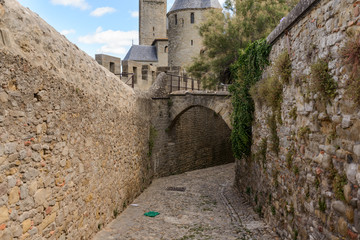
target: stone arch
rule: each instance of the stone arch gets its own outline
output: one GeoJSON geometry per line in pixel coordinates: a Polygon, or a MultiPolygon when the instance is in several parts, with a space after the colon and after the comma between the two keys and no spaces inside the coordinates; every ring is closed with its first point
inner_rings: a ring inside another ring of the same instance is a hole
{"type": "Polygon", "coordinates": [[[229,163],[234,161],[230,138],[231,134],[231,130],[222,117],[209,108],[201,105],[191,105],[179,113],[173,120],[165,132],[167,143],[165,147],[168,153],[165,160],[159,168],[163,171],[167,171],[171,174],[176,174],[197,169],[215,166],[229,163]]]}
{"type": "Polygon", "coordinates": [[[190,109],[194,107],[199,106],[207,108],[213,111],[221,117],[229,128],[232,129],[231,120],[232,106],[230,96],[227,94],[197,94],[185,93],[187,94],[172,95],[169,101],[171,102],[170,115],[170,122],[171,122],[170,126],[183,114],[190,109]]]}

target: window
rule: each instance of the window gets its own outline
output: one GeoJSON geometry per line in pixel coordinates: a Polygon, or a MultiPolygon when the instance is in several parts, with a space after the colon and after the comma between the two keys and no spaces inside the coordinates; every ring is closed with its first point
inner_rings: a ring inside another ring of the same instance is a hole
{"type": "Polygon", "coordinates": [[[115,73],[115,63],[114,62],[110,62],[110,70],[109,68],[110,72],[115,73]]]}
{"type": "Polygon", "coordinates": [[[167,53],[168,51],[168,46],[165,46],[164,51],[164,53],[167,53]]]}
{"type": "Polygon", "coordinates": [[[191,46],[193,46],[194,42],[195,41],[191,40],[191,46]]]}
{"type": "Polygon", "coordinates": [[[153,27],[153,31],[155,31],[155,27],[153,27]]]}
{"type": "Polygon", "coordinates": [[[179,24],[178,23],[177,14],[175,14],[175,25],[179,24]]]}
{"type": "Polygon", "coordinates": [[[196,23],[195,22],[195,18],[194,13],[191,13],[190,18],[191,25],[192,24],[196,23]]]}

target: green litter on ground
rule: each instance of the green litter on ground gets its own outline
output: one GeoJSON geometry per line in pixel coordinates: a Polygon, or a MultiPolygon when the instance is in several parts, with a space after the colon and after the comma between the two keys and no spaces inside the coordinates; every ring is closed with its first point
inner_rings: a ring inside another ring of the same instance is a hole
{"type": "Polygon", "coordinates": [[[148,217],[155,217],[161,213],[151,211],[144,214],[144,215],[148,217]]]}

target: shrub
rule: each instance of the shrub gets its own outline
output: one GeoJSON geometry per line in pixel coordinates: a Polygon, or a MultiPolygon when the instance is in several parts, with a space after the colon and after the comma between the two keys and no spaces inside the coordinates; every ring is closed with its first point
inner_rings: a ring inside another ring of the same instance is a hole
{"type": "Polygon", "coordinates": [[[290,170],[292,168],[293,164],[293,158],[295,153],[292,147],[290,150],[289,149],[286,155],[286,160],[287,168],[290,170]]]}
{"type": "Polygon", "coordinates": [[[357,35],[352,37],[347,41],[345,45],[341,50],[340,54],[342,57],[342,61],[345,66],[347,66],[350,72],[350,77],[348,82],[347,93],[355,102],[359,104],[360,102],[360,34],[357,35]]]}
{"type": "Polygon", "coordinates": [[[345,201],[344,188],[344,187],[347,183],[347,179],[346,175],[342,174],[343,175],[336,174],[333,180],[332,187],[333,185],[333,190],[335,194],[335,197],[340,200],[345,201]]]}
{"type": "Polygon", "coordinates": [[[319,206],[319,210],[324,213],[325,212],[327,207],[325,198],[319,198],[319,203],[318,201],[319,206]]]}
{"type": "Polygon", "coordinates": [[[254,100],[260,104],[261,105],[265,104],[266,106],[271,108],[274,114],[276,114],[280,124],[281,122],[281,107],[282,101],[283,85],[279,79],[275,77],[272,77],[264,79],[257,84],[251,88],[250,92],[254,100]]]}
{"type": "Polygon", "coordinates": [[[321,96],[323,100],[328,101],[332,100],[336,95],[337,84],[334,80],[330,74],[329,67],[328,69],[328,64],[325,60],[321,59],[318,60],[318,61],[311,66],[311,70],[312,86],[313,91],[317,93],[321,96]]]}
{"type": "Polygon", "coordinates": [[[280,140],[277,133],[277,124],[275,115],[274,114],[270,116],[269,116],[267,121],[270,131],[270,140],[272,144],[271,146],[271,150],[276,154],[277,157],[279,155],[280,147],[280,140]]]}
{"type": "Polygon", "coordinates": [[[263,138],[260,143],[259,148],[259,153],[258,151],[259,157],[259,158],[261,161],[264,169],[266,167],[267,157],[266,159],[267,149],[267,138],[263,138]]]}
{"type": "Polygon", "coordinates": [[[287,84],[290,82],[292,70],[291,62],[290,57],[287,51],[285,49],[274,62],[273,69],[275,77],[276,76],[280,78],[282,82],[283,83],[287,84]]]}

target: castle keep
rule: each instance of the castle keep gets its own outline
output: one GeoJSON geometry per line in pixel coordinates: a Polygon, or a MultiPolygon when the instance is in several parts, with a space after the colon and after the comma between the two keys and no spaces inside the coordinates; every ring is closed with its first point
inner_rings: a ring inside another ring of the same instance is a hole
{"type": "Polygon", "coordinates": [[[169,12],[166,13],[167,2],[163,0],[139,0],[139,45],[133,45],[127,54],[123,61],[123,73],[128,74],[134,74],[136,88],[144,89],[148,89],[151,85],[159,72],[165,72],[177,75],[182,75],[185,73],[182,69],[191,63],[193,57],[198,55],[203,46],[201,37],[198,32],[197,26],[205,20],[205,13],[211,9],[223,9],[217,0],[197,0],[193,1],[187,0],[176,0],[169,12]]]}

